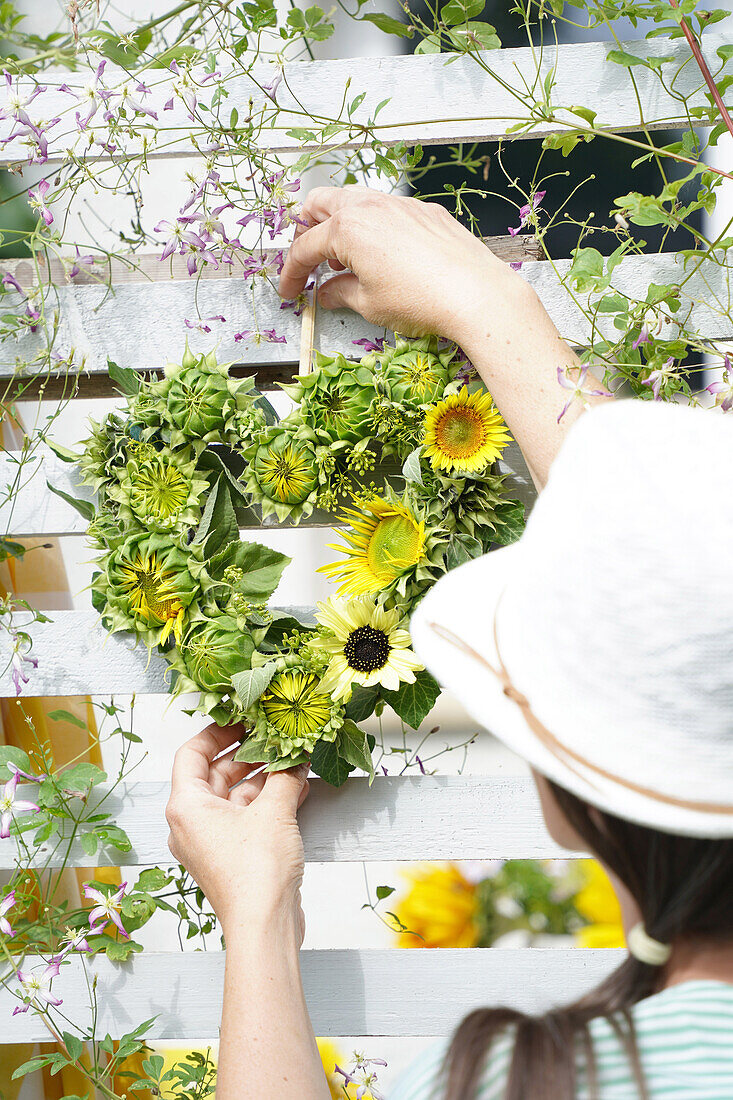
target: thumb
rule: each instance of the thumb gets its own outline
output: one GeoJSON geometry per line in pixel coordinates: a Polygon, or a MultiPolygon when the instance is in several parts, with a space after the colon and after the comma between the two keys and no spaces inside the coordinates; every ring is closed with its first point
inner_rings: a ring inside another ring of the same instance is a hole
{"type": "Polygon", "coordinates": [[[327,309],[342,308],[348,308],[360,313],[359,304],[360,288],[357,276],[352,273],[346,273],[331,277],[318,288],[318,304],[327,309]]]}
{"type": "Polygon", "coordinates": [[[310,765],[306,762],[295,768],[267,774],[263,789],[259,798],[295,817],[307,779],[310,765]]]}

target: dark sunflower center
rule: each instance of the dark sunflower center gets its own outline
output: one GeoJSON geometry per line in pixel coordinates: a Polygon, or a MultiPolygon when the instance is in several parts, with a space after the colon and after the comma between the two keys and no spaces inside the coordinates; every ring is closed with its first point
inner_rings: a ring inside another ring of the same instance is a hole
{"type": "Polygon", "coordinates": [[[353,670],[365,673],[373,672],[384,667],[388,661],[390,646],[387,635],[382,631],[367,625],[358,628],[350,633],[344,647],[344,655],[349,665],[353,670]]]}

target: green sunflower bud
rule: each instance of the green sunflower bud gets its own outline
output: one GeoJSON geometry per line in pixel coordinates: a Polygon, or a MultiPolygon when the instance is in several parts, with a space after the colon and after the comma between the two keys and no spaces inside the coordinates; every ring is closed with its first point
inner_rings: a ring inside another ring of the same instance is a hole
{"type": "Polygon", "coordinates": [[[318,487],[318,470],[316,460],[316,442],[312,432],[286,420],[268,428],[244,453],[247,464],[243,477],[247,490],[261,508],[263,520],[274,513],[280,521],[288,517],[296,521],[312,512],[318,487]]]}
{"type": "Polygon", "coordinates": [[[399,404],[425,405],[441,398],[447,385],[455,375],[457,368],[455,363],[456,349],[454,345],[441,349],[437,338],[433,336],[416,339],[407,339],[397,335],[394,347],[385,346],[383,350],[370,353],[362,358],[362,364],[373,370],[379,385],[392,401],[399,404]]]}
{"type": "Polygon", "coordinates": [[[342,354],[330,357],[315,352],[316,367],[312,372],[299,377],[297,383],[282,388],[300,404],[300,417],[324,439],[334,442],[343,441],[354,443],[364,438],[370,407],[375,396],[374,379],[371,371],[363,365],[349,361],[342,354]]]}
{"type": "Polygon", "coordinates": [[[132,455],[123,470],[118,472],[118,480],[109,487],[108,494],[119,506],[122,519],[133,519],[150,530],[184,532],[198,522],[201,514],[200,500],[208,487],[207,479],[197,475],[196,465],[191,448],[173,454],[167,447],[158,453],[149,443],[139,443],[129,447],[132,455]]]}
{"type": "Polygon", "coordinates": [[[100,423],[90,417],[91,434],[84,442],[84,451],[79,461],[82,483],[92,486],[96,493],[103,489],[115,476],[116,471],[126,462],[126,445],[128,439],[125,422],[116,413],[108,413],[100,423]]]}
{"type": "Polygon", "coordinates": [[[163,645],[173,638],[180,643],[195,600],[200,596],[203,571],[200,563],[195,561],[193,547],[183,551],[168,536],[145,531],[133,534],[101,561],[102,570],[93,581],[92,588],[112,630],[133,630],[150,646],[163,645]],[[194,564],[196,569],[198,580],[191,574],[194,564]]]}
{"type": "Polygon", "coordinates": [[[180,661],[171,662],[182,671],[176,683],[176,693],[199,689],[206,697],[215,696],[215,703],[232,690],[231,676],[249,668],[254,647],[254,642],[251,636],[239,629],[236,618],[224,613],[212,616],[204,615],[199,611],[191,620],[184,632],[179,648],[180,661]]]}

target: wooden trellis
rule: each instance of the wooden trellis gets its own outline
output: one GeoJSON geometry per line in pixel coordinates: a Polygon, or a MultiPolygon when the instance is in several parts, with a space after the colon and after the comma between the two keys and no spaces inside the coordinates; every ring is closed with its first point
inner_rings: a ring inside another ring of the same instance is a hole
{"type": "MultiPolygon", "coordinates": [[[[634,88],[625,69],[606,61],[607,46],[596,43],[546,50],[540,60],[532,49],[504,50],[447,61],[445,55],[357,59],[290,65],[278,99],[285,112],[261,132],[263,145],[283,153],[303,146],[358,147],[364,140],[364,127],[388,89],[391,98],[379,115],[376,134],[388,142],[446,143],[511,137],[518,106],[506,87],[524,77],[532,88],[553,68],[557,103],[591,103],[598,112],[596,125],[617,133],[638,127],[640,103],[649,129],[689,125],[679,103],[650,71],[636,67],[634,88]],[[352,95],[366,94],[355,115],[325,140],[296,141],[286,132],[303,119],[286,113],[298,103],[317,117],[337,116],[348,79],[352,95]]],[[[552,949],[484,951],[304,951],[304,981],[316,1031],[321,1034],[443,1035],[476,1003],[505,1003],[536,1010],[590,987],[617,962],[619,953],[552,949]]],[[[233,341],[235,328],[256,327],[251,299],[238,272],[206,271],[202,279],[189,278],[178,260],[165,264],[141,257],[68,280],[59,264],[44,291],[46,310],[58,311],[57,351],[85,364],[79,394],[110,394],[106,357],[143,371],[160,362],[160,349],[181,344],[183,317],[219,315],[237,319],[218,328],[221,358],[235,360],[265,388],[291,375],[298,365],[299,320],[283,312],[269,287],[258,288],[255,303],[259,325],[277,324],[288,343],[243,347],[233,341]]],[[[555,856],[559,852],[544,830],[529,780],[474,776],[463,778],[377,778],[371,789],[358,778],[336,791],[317,781],[301,816],[308,861],[324,861],[555,856]]],[[[158,1015],[151,1038],[204,1038],[217,1036],[223,973],[221,953],[144,953],[121,965],[99,957],[90,964],[99,976],[100,1029],[118,1037],[143,1018],[158,1015]]],[[[134,647],[124,635],[108,638],[91,611],[52,613],[51,622],[31,627],[39,663],[26,690],[33,695],[164,692],[165,663],[134,647]]],[[[614,273],[613,286],[630,294],[643,294],[649,283],[686,282],[698,330],[708,339],[732,336],[727,268],[684,266],[672,254],[626,259],[614,273]]],[[[46,480],[76,493],[73,469],[46,452],[24,467],[13,500],[0,510],[3,531],[14,537],[83,534],[84,524],[76,512],[46,489],[46,480]]],[[[133,847],[131,853],[107,853],[107,860],[136,866],[170,861],[165,820],[166,783],[132,783],[118,788],[112,800],[133,847]]],[[[520,238],[489,241],[502,258],[527,261],[522,269],[566,338],[580,342],[589,338],[589,321],[559,280],[570,262],[540,263],[520,238]]],[[[675,91],[690,96],[688,106],[706,105],[703,85],[685,41],[657,39],[627,45],[636,55],[672,56],[681,67],[675,91]]],[[[376,334],[362,319],[342,311],[319,313],[314,346],[351,355],[355,338],[376,334]]],[[[1,1042],[47,1040],[44,1025],[32,1012],[13,1017],[10,993],[0,990],[1,1042]]],[[[189,122],[179,105],[165,117],[172,139],[151,148],[150,157],[190,157],[189,122]]],[[[88,990],[78,959],[63,971],[65,1011],[76,1020],[88,1013],[88,990]]],[[[11,380],[17,361],[32,362],[42,343],[31,332],[0,349],[0,379],[11,380]]],[[[49,116],[69,107],[60,86],[86,83],[87,73],[43,73],[49,116]]],[[[244,80],[229,84],[228,106],[267,118],[268,103],[244,80]]],[[[49,148],[51,159],[64,159],[73,127],[54,129],[49,148]]],[[[568,110],[566,124],[539,122],[527,139],[583,124],[568,110]]],[[[5,453],[0,468],[0,488],[15,482],[19,456],[5,453]]],[[[25,161],[26,149],[13,141],[3,147],[2,162],[14,167],[25,161]]],[[[25,287],[33,285],[34,271],[28,260],[7,266],[25,287]]],[[[724,36],[705,35],[705,56],[713,67],[724,36]]],[[[14,843],[0,840],[0,869],[14,866],[14,843]]],[[[150,105],[169,97],[165,73],[152,88],[150,105]]],[[[98,865],[106,857],[72,851],[76,866],[98,865]]],[[[528,490],[516,453],[507,458],[522,493],[528,490]]],[[[210,337],[189,333],[194,351],[209,346],[210,337]]],[[[0,683],[1,696],[15,696],[9,672],[0,683]]],[[[63,388],[60,380],[45,387],[46,396],[63,388]]]]}

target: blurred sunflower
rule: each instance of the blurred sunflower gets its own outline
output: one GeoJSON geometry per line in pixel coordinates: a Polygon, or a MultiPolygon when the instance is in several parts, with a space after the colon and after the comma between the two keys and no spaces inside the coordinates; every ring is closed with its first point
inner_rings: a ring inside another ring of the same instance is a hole
{"type": "Polygon", "coordinates": [[[584,879],[584,883],[574,899],[575,907],[580,915],[589,923],[576,933],[576,940],[579,947],[590,948],[618,948],[626,945],[623,927],[621,908],[610,880],[598,861],[590,859],[579,861],[579,869],[584,879]]]}
{"type": "Polygon", "coordinates": [[[476,885],[470,882],[454,863],[440,863],[414,867],[404,872],[409,884],[409,891],[397,904],[394,911],[396,917],[410,932],[398,932],[398,946],[408,948],[430,947],[435,948],[473,947],[477,945],[479,902],[476,885]]]}
{"type": "Polygon", "coordinates": [[[511,438],[502,417],[494,405],[490,393],[477,391],[471,394],[465,385],[458,394],[452,394],[427,410],[425,418],[424,439],[424,452],[436,470],[457,474],[480,472],[497,459],[511,438]]]}
{"type": "Polygon", "coordinates": [[[336,580],[341,580],[338,595],[358,596],[372,594],[382,590],[424,559],[426,545],[425,526],[404,502],[379,497],[360,502],[360,509],[346,509],[341,519],[351,526],[343,535],[347,545],[329,543],[329,547],[347,555],[344,560],[321,567],[317,570],[336,580]]]}

